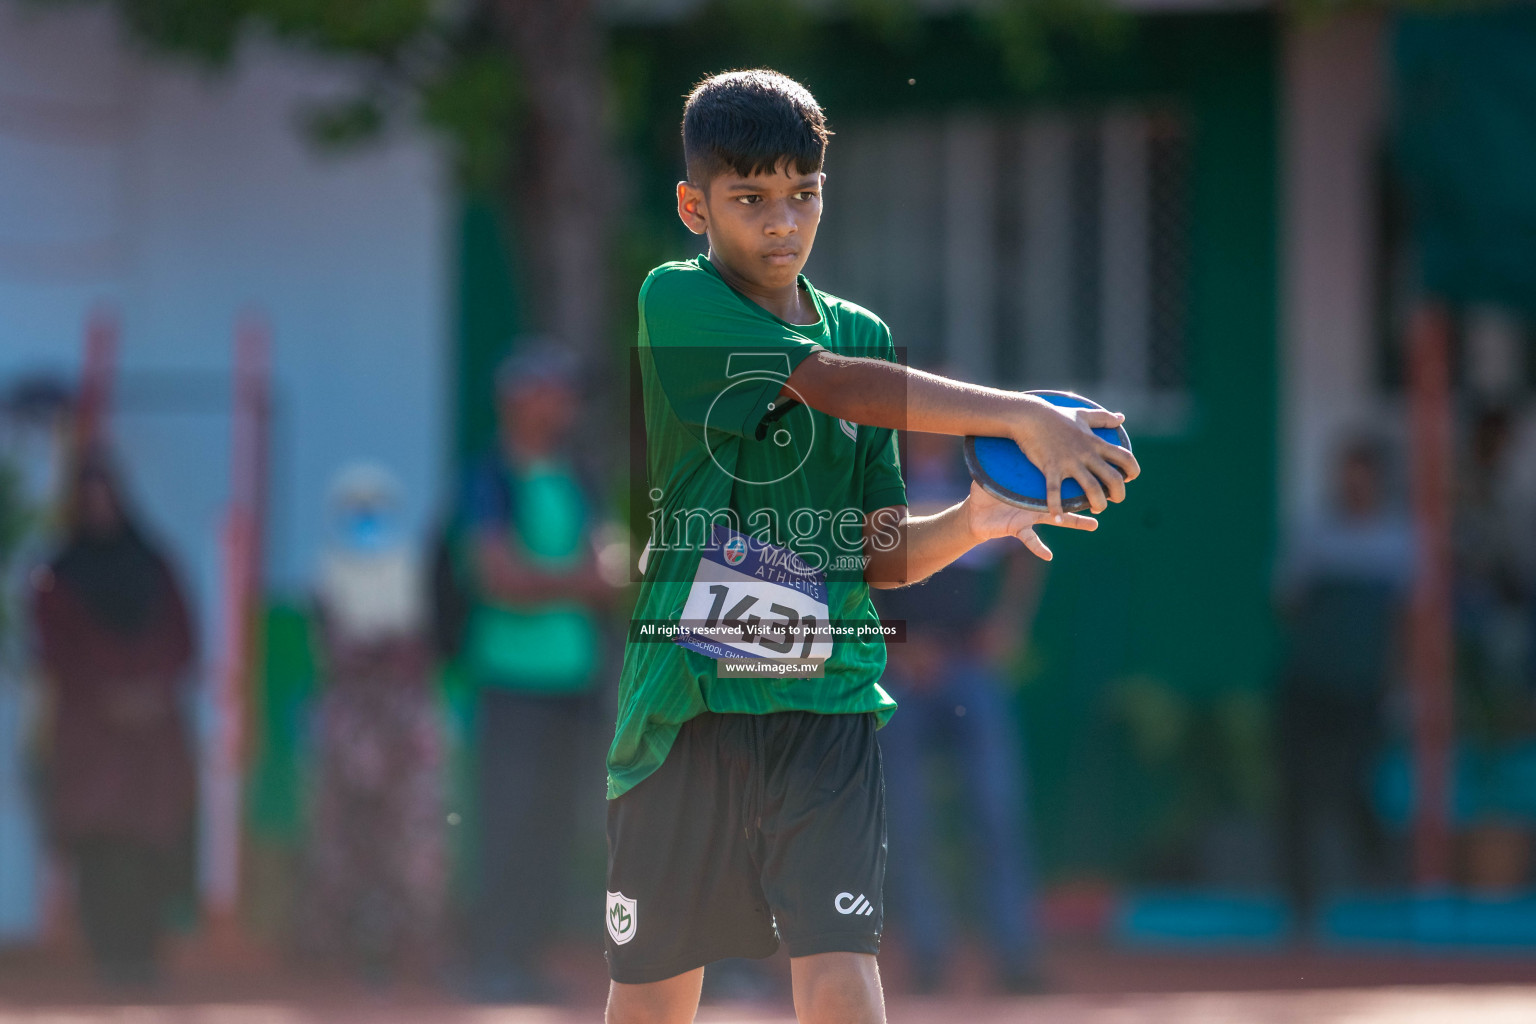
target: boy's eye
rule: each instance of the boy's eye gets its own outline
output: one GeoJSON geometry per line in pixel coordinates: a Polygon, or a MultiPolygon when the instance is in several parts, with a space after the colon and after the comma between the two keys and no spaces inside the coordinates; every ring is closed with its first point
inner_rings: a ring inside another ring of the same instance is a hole
{"type": "Polygon", "coordinates": [[[751,205],[760,202],[762,196],[754,195],[744,195],[737,197],[737,201],[747,205],[751,205]]]}
{"type": "Polygon", "coordinates": [[[802,201],[809,201],[817,197],[819,193],[809,190],[808,190],[795,193],[796,198],[802,201]]]}

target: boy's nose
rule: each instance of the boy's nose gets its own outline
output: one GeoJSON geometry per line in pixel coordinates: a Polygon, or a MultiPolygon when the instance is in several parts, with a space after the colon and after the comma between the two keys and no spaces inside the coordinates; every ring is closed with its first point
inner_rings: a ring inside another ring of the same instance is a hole
{"type": "Polygon", "coordinates": [[[765,233],[776,236],[793,233],[798,230],[798,226],[788,207],[787,203],[775,203],[770,211],[770,215],[765,222],[765,233]]]}

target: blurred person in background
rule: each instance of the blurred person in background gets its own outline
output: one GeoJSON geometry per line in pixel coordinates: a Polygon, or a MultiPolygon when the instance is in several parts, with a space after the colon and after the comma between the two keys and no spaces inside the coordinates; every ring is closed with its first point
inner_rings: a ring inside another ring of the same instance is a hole
{"type": "Polygon", "coordinates": [[[1470,440],[1470,458],[1464,461],[1455,521],[1455,560],[1458,633],[1464,659],[1464,674],[1481,714],[1491,719],[1489,733],[1533,727],[1532,678],[1531,544],[1536,538],[1536,516],[1519,494],[1514,462],[1516,455],[1516,421],[1508,409],[1496,406],[1484,409],[1474,418],[1470,440]]]}
{"type": "Polygon", "coordinates": [[[497,372],[498,445],[470,472],[458,514],[461,562],[472,598],[458,660],[476,688],[476,802],[479,876],[472,927],[471,996],[488,1002],[549,1000],[558,996],[543,973],[544,957],[561,917],[567,873],[584,807],[598,817],[604,800],[599,743],[607,720],[598,685],[603,645],[598,615],[616,592],[600,571],[594,542],[599,508],[571,449],[572,430],[580,407],[578,363],[570,351],[547,339],[527,339],[497,372]]]}
{"type": "MultiPolygon", "coordinates": [[[[1044,575],[1020,545],[1003,538],[978,545],[930,580],[905,589],[882,590],[873,594],[882,619],[906,622],[906,643],[890,645],[889,665],[882,682],[902,709],[879,734],[887,798],[889,841],[893,854],[888,886],[912,961],[909,975],[914,991],[931,993],[942,986],[956,943],[955,910],[935,847],[943,833],[932,771],[936,757],[948,757],[958,783],[955,790],[972,833],[966,846],[967,876],[977,880],[979,891],[973,894],[999,985],[1007,991],[1034,991],[1043,987],[1026,805],[1027,768],[1006,672],[1027,637],[1044,575]]],[[[910,432],[907,436],[907,492],[912,515],[933,514],[963,499],[970,485],[954,437],[910,432]]]]}
{"type": "Polygon", "coordinates": [[[76,901],[84,934],[101,980],[108,985],[148,986],[157,980],[157,953],[168,907],[188,877],[196,783],[182,696],[194,659],[193,631],[182,591],[168,559],[136,521],[105,453],[97,447],[83,453],[73,470],[66,497],[63,548],[36,576],[32,598],[40,664],[50,689],[45,771],[48,834],[75,867],[76,901]]]}
{"type": "Polygon", "coordinates": [[[1342,446],[1337,457],[1331,510],[1302,530],[1281,562],[1276,592],[1285,627],[1285,644],[1277,694],[1277,735],[1281,782],[1280,830],[1283,880],[1301,938],[1311,934],[1322,889],[1359,885],[1392,868],[1369,797],[1371,772],[1381,751],[1385,728],[1384,700],[1391,679],[1400,667],[1403,619],[1418,557],[1411,520],[1388,500],[1388,460],[1383,446],[1370,439],[1356,439],[1342,446]]]}
{"type": "Polygon", "coordinates": [[[426,629],[426,591],[420,556],[400,525],[400,488],[394,475],[379,465],[358,462],[339,471],[330,489],[331,534],[321,556],[316,590],[316,613],[324,690],[315,720],[314,745],[319,760],[310,837],[308,893],[301,912],[302,940],[310,951],[360,967],[369,979],[384,980],[390,968],[420,974],[436,968],[442,949],[447,879],[444,806],[445,735],[434,688],[426,629]]]}

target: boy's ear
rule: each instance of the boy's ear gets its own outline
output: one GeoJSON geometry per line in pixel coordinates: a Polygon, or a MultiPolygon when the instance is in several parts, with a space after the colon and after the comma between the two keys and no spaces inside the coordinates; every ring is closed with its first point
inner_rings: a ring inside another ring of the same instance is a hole
{"type": "Polygon", "coordinates": [[[687,228],[696,235],[702,235],[706,233],[708,225],[704,190],[685,180],[677,183],[678,215],[687,228]]]}

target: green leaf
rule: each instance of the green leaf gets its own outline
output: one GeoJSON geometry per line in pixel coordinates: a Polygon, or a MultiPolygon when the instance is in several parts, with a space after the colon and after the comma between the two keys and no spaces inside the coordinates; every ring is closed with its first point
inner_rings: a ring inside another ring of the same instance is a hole
{"type": "Polygon", "coordinates": [[[1106,0],[996,0],[977,11],[977,23],[981,33],[999,47],[1011,78],[1023,89],[1032,90],[1044,84],[1054,69],[1053,46],[1060,40],[1075,41],[1101,50],[1111,50],[1123,42],[1132,25],[1132,16],[1106,0]]]}
{"type": "Polygon", "coordinates": [[[369,95],[333,102],[321,102],[309,104],[300,109],[300,119],[306,135],[322,147],[334,149],[350,148],[374,140],[382,133],[388,114],[379,100],[369,95]]]}

